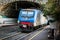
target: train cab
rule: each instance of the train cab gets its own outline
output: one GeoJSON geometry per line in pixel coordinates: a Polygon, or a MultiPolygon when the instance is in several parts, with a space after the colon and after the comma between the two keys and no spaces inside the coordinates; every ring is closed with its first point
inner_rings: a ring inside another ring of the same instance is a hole
{"type": "Polygon", "coordinates": [[[18,22],[20,26],[19,27],[24,30],[32,30],[36,28],[37,29],[40,24],[41,26],[41,16],[40,15],[42,14],[41,10],[35,9],[21,9],[19,13],[18,22]]]}

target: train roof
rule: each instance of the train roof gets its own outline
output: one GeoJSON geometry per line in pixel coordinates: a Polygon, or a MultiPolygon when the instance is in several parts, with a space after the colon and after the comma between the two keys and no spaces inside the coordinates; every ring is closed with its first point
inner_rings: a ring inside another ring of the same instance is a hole
{"type": "Polygon", "coordinates": [[[23,10],[36,10],[34,11],[38,10],[36,11],[42,11],[38,9],[20,9],[23,10]]]}

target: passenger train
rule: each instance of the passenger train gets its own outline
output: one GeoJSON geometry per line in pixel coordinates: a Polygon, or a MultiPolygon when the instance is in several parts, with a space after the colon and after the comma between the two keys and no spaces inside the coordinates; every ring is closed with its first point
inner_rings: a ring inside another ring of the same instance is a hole
{"type": "Polygon", "coordinates": [[[37,9],[21,9],[19,13],[18,20],[19,26],[22,31],[32,31],[40,27],[43,27],[40,25],[44,25],[42,24],[47,23],[47,20],[43,15],[42,11],[37,9]]]}

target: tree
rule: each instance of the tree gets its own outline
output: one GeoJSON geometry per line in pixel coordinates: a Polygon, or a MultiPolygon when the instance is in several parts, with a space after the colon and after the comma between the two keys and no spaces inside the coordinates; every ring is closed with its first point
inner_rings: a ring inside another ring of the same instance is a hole
{"type": "MultiPolygon", "coordinates": [[[[48,1],[45,5],[43,10],[44,14],[44,16],[47,16],[45,17],[50,16],[55,20],[56,24],[57,25],[53,25],[57,27],[56,28],[58,31],[56,33],[60,34],[60,5],[58,5],[58,1],[54,0],[48,0],[48,1]]],[[[53,22],[53,24],[54,24],[54,23],[53,22]]]]}
{"type": "Polygon", "coordinates": [[[49,0],[46,4],[44,8],[44,12],[45,16],[48,15],[52,15],[51,11],[52,12],[53,12],[55,8],[56,7],[54,2],[52,1],[54,0],[49,1],[51,0],[49,0]]]}

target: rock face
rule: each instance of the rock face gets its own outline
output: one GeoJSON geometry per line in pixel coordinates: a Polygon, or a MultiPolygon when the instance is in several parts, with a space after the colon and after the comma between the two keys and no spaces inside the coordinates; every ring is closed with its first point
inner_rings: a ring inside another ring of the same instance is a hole
{"type": "Polygon", "coordinates": [[[3,5],[13,2],[18,1],[34,1],[32,0],[0,0],[0,5],[4,4],[3,5]]]}
{"type": "Polygon", "coordinates": [[[46,17],[48,18],[49,21],[50,19],[49,24],[51,29],[54,29],[54,36],[57,37],[56,39],[60,40],[60,35],[59,37],[60,33],[60,22],[58,21],[54,21],[54,19],[50,16],[46,17]]]}
{"type": "Polygon", "coordinates": [[[21,1],[19,0],[0,0],[0,5],[3,5],[1,4],[5,5],[12,2],[17,1],[21,1]]]}
{"type": "Polygon", "coordinates": [[[35,2],[40,4],[44,4],[49,0],[0,0],[0,5],[5,5],[12,2],[19,1],[28,1],[35,2]]]}
{"type": "MultiPolygon", "coordinates": [[[[19,8],[21,5],[20,6],[16,6],[17,4],[14,4],[13,5],[9,3],[12,3],[17,1],[31,1],[32,2],[40,3],[43,2],[42,0],[0,0],[0,15],[4,15],[9,17],[17,18],[18,13],[19,9],[18,10],[15,9],[19,8]],[[7,5],[5,6],[5,5],[7,5]]],[[[37,5],[35,6],[33,3],[32,5],[34,5],[35,7],[36,7],[37,5]]],[[[28,5],[30,7],[30,5],[28,5]]],[[[28,4],[28,3],[27,3],[28,4]]],[[[23,4],[22,5],[23,5],[23,4]]],[[[24,6],[23,7],[24,7],[24,6]]]]}
{"type": "Polygon", "coordinates": [[[17,18],[18,15],[17,10],[16,10],[12,8],[14,6],[10,7],[12,6],[7,7],[3,6],[6,8],[2,8],[1,12],[0,10],[0,15],[2,16],[6,16],[10,18],[17,18]]]}

